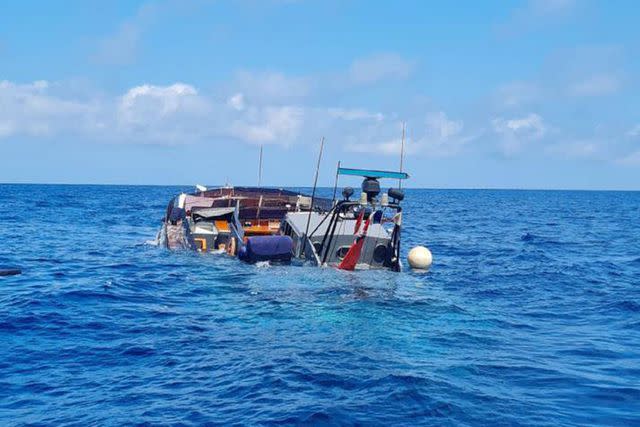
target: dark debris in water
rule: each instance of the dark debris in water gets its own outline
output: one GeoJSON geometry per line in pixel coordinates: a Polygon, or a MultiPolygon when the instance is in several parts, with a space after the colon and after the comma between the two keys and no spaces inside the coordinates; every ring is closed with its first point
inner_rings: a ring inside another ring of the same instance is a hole
{"type": "Polygon", "coordinates": [[[12,267],[0,267],[0,276],[13,276],[22,274],[22,270],[18,268],[12,267]]]}

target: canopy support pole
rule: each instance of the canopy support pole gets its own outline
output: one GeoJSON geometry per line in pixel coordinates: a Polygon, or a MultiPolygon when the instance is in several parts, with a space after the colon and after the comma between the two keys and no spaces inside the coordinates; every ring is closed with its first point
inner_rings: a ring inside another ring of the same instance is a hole
{"type": "Polygon", "coordinates": [[[317,182],[319,174],[319,169],[322,157],[325,138],[324,139],[324,135],[321,139],[320,151],[319,152],[315,174],[314,183],[311,199],[311,203],[304,236],[307,238],[308,234],[313,207],[315,199],[315,195],[317,186],[317,182]]]}

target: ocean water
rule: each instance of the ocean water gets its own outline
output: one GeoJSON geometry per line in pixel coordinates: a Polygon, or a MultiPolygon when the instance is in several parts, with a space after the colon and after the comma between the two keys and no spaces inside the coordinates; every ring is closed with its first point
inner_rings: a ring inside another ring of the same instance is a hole
{"type": "Polygon", "coordinates": [[[256,267],[222,256],[169,252],[146,243],[154,238],[167,202],[181,187],[0,185],[0,264],[22,267],[22,276],[0,278],[0,425],[300,425],[640,425],[640,193],[627,192],[408,190],[405,204],[403,254],[416,244],[428,245],[435,257],[430,273],[348,272],[307,267],[256,267]]]}

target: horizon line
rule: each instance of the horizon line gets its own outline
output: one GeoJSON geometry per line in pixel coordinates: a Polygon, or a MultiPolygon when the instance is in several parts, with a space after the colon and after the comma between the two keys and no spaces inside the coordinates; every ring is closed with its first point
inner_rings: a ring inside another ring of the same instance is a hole
{"type": "MultiPolygon", "coordinates": [[[[570,191],[593,192],[640,192],[640,189],[590,188],[547,188],[525,187],[425,187],[403,186],[404,189],[415,190],[443,190],[466,191],[470,190],[483,191],[570,191]]],[[[76,183],[54,182],[0,182],[0,185],[51,186],[57,185],[62,186],[117,186],[140,187],[194,187],[195,189],[196,184],[137,184],[115,183],[76,183]]],[[[311,186],[283,185],[263,185],[260,187],[273,188],[314,188],[311,186]]],[[[254,185],[232,185],[232,187],[258,187],[254,185]]],[[[332,189],[334,186],[318,186],[318,188],[323,188],[332,189]]],[[[222,187],[225,185],[208,185],[208,187],[222,187]]]]}

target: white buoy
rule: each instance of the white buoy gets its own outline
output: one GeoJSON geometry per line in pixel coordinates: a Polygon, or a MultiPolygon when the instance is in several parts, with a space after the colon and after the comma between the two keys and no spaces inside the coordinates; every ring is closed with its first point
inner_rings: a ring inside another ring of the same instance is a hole
{"type": "Polygon", "coordinates": [[[423,246],[416,246],[409,251],[408,258],[408,262],[412,269],[423,270],[427,270],[431,265],[433,260],[432,255],[429,249],[423,246]]]}

